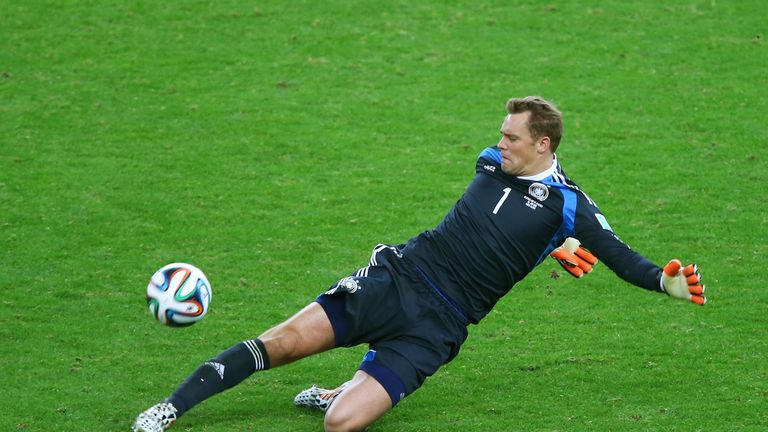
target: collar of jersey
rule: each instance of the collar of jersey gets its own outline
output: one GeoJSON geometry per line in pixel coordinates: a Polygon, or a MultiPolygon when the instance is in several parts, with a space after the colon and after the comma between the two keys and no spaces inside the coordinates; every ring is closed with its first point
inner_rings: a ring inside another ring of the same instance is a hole
{"type": "Polygon", "coordinates": [[[553,159],[552,164],[549,168],[541,173],[530,176],[518,176],[517,178],[522,180],[531,181],[542,181],[552,176],[556,171],[558,165],[557,156],[553,154],[553,159]]]}

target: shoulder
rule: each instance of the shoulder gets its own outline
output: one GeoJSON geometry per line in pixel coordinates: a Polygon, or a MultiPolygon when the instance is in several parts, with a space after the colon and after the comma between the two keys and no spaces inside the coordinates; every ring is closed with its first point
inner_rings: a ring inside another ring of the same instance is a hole
{"type": "Polygon", "coordinates": [[[499,164],[503,161],[502,160],[501,151],[496,146],[488,147],[481,151],[477,158],[479,163],[480,159],[484,159],[495,162],[499,164]]]}
{"type": "Polygon", "coordinates": [[[478,155],[476,163],[476,173],[496,174],[501,173],[501,164],[502,160],[501,151],[495,146],[486,148],[478,155]]]}
{"type": "Polygon", "coordinates": [[[568,190],[576,196],[577,205],[576,211],[583,227],[590,227],[613,234],[613,230],[595,201],[591,199],[589,195],[571,179],[566,176],[559,163],[556,172],[553,176],[552,180],[568,190]]]}
{"type": "Polygon", "coordinates": [[[559,162],[558,162],[550,180],[561,187],[572,191],[590,207],[599,212],[598,206],[580,186],[566,175],[559,162]]]}

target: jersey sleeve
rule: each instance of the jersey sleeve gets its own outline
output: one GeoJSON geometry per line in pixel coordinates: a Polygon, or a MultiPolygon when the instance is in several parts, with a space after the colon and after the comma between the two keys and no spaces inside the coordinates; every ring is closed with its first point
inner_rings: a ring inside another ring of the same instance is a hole
{"type": "Polygon", "coordinates": [[[653,291],[661,291],[660,281],[661,275],[661,268],[637,252],[633,250],[616,235],[605,217],[586,195],[579,194],[579,203],[576,216],[575,231],[575,237],[618,276],[625,281],[642,288],[653,291]]]}
{"type": "Polygon", "coordinates": [[[477,162],[479,166],[482,162],[486,163],[490,162],[501,165],[502,159],[501,152],[496,145],[492,147],[488,147],[483,150],[478,156],[478,160],[477,162]]]}

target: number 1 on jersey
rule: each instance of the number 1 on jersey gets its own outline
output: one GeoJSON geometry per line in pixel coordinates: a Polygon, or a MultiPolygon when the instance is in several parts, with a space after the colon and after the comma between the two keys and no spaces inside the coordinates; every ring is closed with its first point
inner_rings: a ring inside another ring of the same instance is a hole
{"type": "Polygon", "coordinates": [[[492,213],[496,215],[501,206],[507,198],[510,192],[511,192],[511,188],[508,187],[503,189],[504,194],[503,195],[495,207],[492,213]]]}

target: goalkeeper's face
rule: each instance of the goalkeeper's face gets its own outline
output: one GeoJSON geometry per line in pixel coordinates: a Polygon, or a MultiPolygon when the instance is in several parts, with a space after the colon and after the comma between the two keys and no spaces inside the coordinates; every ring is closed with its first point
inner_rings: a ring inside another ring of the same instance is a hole
{"type": "Polygon", "coordinates": [[[510,114],[505,118],[500,130],[502,137],[497,145],[501,152],[502,158],[502,170],[507,174],[518,176],[526,176],[533,175],[543,172],[551,166],[551,154],[549,154],[549,137],[536,140],[531,136],[528,124],[530,112],[526,112],[510,114]]]}

